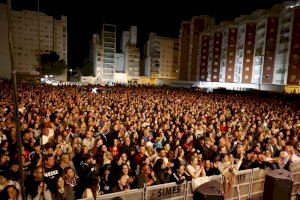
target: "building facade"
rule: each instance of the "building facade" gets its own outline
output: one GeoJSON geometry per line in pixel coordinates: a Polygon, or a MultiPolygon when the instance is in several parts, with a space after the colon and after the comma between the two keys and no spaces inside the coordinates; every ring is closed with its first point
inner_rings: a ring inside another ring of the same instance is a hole
{"type": "Polygon", "coordinates": [[[125,70],[125,65],[124,60],[125,62],[124,54],[122,53],[116,53],[115,56],[115,72],[123,72],[124,74],[125,70]]]}
{"type": "Polygon", "coordinates": [[[137,47],[137,27],[135,26],[131,26],[129,30],[130,31],[125,31],[123,32],[121,42],[123,46],[124,60],[125,67],[125,71],[127,75],[127,79],[129,83],[133,82],[136,83],[138,78],[139,78],[140,72],[140,51],[137,47]]]}
{"type": "Polygon", "coordinates": [[[103,56],[103,64],[101,80],[103,82],[114,82],[115,64],[116,42],[116,26],[111,24],[103,24],[101,34],[101,40],[103,56]]]}
{"type": "Polygon", "coordinates": [[[213,25],[214,23],[214,19],[208,16],[195,16],[191,18],[190,27],[189,48],[188,60],[187,79],[189,81],[198,81],[199,79],[199,69],[197,66],[198,57],[199,53],[199,48],[200,34],[208,27],[213,25]]]}
{"type": "Polygon", "coordinates": [[[300,1],[296,2],[285,2],[284,7],[281,12],[279,17],[278,24],[279,28],[278,29],[276,49],[276,54],[274,74],[274,78],[273,83],[283,85],[299,85],[300,77],[300,72],[299,68],[300,62],[300,43],[299,39],[300,35],[300,21],[299,17],[300,9],[300,1]]]}
{"type": "Polygon", "coordinates": [[[189,21],[183,21],[181,24],[181,26],[179,38],[179,79],[182,80],[187,80],[188,65],[189,49],[190,33],[190,29],[191,25],[189,21]]]}
{"type": "Polygon", "coordinates": [[[179,74],[178,61],[179,46],[178,39],[163,37],[157,36],[157,33],[149,33],[149,39],[145,46],[145,74],[149,77],[153,79],[157,78],[168,79],[178,79],[179,74]]]}
{"type": "Polygon", "coordinates": [[[101,43],[100,36],[99,34],[93,34],[92,40],[91,42],[91,46],[90,59],[92,62],[93,63],[94,75],[98,80],[99,81],[101,81],[103,70],[103,54],[102,47],[101,43]]]}
{"type": "MultiPolygon", "coordinates": [[[[34,75],[38,75],[37,67],[38,69],[39,63],[38,58],[39,54],[46,54],[52,52],[56,52],[59,56],[60,59],[64,60],[67,65],[67,16],[62,16],[59,20],[40,12],[26,10],[20,11],[16,11],[12,10],[12,34],[13,40],[14,62],[16,70],[19,73],[34,75]]],[[[6,24],[4,15],[7,15],[6,9],[6,5],[1,4],[1,24],[6,24]]]]}

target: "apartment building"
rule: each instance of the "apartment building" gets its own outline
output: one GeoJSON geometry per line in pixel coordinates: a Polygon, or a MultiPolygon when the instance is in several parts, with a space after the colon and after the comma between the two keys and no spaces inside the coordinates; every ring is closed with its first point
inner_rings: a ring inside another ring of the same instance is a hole
{"type": "Polygon", "coordinates": [[[200,71],[197,65],[199,53],[199,49],[200,35],[205,29],[215,23],[214,19],[208,16],[195,16],[189,21],[183,21],[181,25],[180,33],[179,38],[179,58],[180,74],[179,76],[180,80],[197,81],[199,80],[199,75],[200,71]]]}
{"type": "Polygon", "coordinates": [[[179,46],[178,39],[171,38],[158,36],[156,33],[149,33],[149,39],[145,45],[145,75],[151,78],[172,79],[178,79],[179,74],[178,63],[178,54],[179,46]]]}
{"type": "MultiPolygon", "coordinates": [[[[59,57],[67,63],[67,16],[61,16],[60,19],[56,19],[53,17],[40,12],[26,10],[20,11],[12,10],[12,34],[13,40],[14,62],[17,72],[26,74],[35,75],[39,74],[37,70],[39,66],[38,56],[41,54],[49,53],[52,51],[58,53],[59,57]]],[[[7,6],[3,4],[0,4],[0,16],[1,23],[3,27],[7,27],[7,6]]],[[[6,40],[6,37],[1,37],[0,40],[6,40]]]]}
{"type": "Polygon", "coordinates": [[[295,2],[286,2],[283,4],[283,8],[279,16],[278,26],[279,26],[278,30],[276,48],[276,53],[274,75],[273,83],[280,85],[299,85],[300,77],[300,71],[299,67],[300,63],[300,30],[300,1],[295,2]]]}
{"type": "Polygon", "coordinates": [[[131,26],[129,30],[130,31],[124,31],[122,35],[121,44],[123,49],[122,50],[124,54],[124,59],[125,71],[127,75],[128,83],[132,82],[136,83],[139,77],[140,73],[140,51],[137,47],[137,26],[131,26]]]}
{"type": "Polygon", "coordinates": [[[91,43],[91,47],[90,58],[93,64],[94,74],[98,81],[101,81],[103,70],[103,54],[102,47],[101,43],[100,36],[99,34],[93,34],[91,43]]]}
{"type": "Polygon", "coordinates": [[[115,64],[116,42],[116,26],[111,24],[103,24],[101,34],[101,40],[103,56],[103,64],[101,81],[106,82],[114,82],[115,64]]]}

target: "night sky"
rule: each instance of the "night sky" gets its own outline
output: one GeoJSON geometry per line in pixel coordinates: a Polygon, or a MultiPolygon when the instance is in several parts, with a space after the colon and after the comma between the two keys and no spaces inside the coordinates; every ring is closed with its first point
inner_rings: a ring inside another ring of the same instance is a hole
{"type": "MultiPolygon", "coordinates": [[[[208,0],[208,2],[201,0],[184,0],[176,2],[167,0],[153,1],[134,1],[94,0],[40,0],[40,11],[53,16],[68,15],[68,53],[69,67],[75,68],[81,66],[89,54],[89,42],[93,33],[100,33],[102,23],[111,23],[117,25],[117,31],[118,35],[117,40],[119,42],[122,30],[128,30],[131,25],[138,25],[138,46],[142,50],[145,43],[147,41],[149,32],[156,32],[162,36],[179,37],[179,33],[180,25],[182,20],[190,20],[192,16],[199,15],[209,15],[216,18],[216,24],[223,20],[231,20],[240,15],[247,15],[256,9],[270,9],[274,4],[283,2],[283,0],[241,0],[237,1],[229,0],[208,0]]],[[[37,10],[37,0],[12,0],[12,5],[13,9],[22,9],[37,10]]],[[[1,4],[7,0],[0,0],[1,4]]],[[[119,44],[117,44],[118,48],[117,51],[119,51],[119,44]]]]}

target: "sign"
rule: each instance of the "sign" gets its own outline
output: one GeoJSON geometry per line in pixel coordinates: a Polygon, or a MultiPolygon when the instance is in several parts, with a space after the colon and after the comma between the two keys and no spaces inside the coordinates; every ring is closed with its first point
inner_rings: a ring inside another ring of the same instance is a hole
{"type": "Polygon", "coordinates": [[[178,185],[174,183],[169,183],[171,184],[166,184],[157,186],[149,187],[146,188],[146,200],[153,200],[170,199],[174,198],[179,199],[181,196],[183,200],[185,196],[185,188],[186,184],[185,183],[180,185],[178,185]]]}

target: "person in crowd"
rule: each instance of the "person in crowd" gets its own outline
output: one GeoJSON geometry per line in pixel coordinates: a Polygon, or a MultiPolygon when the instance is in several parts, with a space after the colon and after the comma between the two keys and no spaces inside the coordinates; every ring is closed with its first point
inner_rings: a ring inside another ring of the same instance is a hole
{"type": "Polygon", "coordinates": [[[87,184],[86,185],[85,189],[82,195],[82,198],[92,198],[96,199],[96,197],[102,194],[101,189],[100,191],[99,180],[97,177],[90,177],[87,184]]]}
{"type": "Polygon", "coordinates": [[[48,189],[52,192],[54,192],[56,188],[58,177],[59,179],[60,174],[62,174],[62,170],[60,166],[56,164],[55,163],[55,159],[53,155],[54,154],[48,154],[44,156],[44,173],[43,177],[45,182],[47,185],[48,189]]]}
{"type": "Polygon", "coordinates": [[[119,179],[118,178],[118,182],[114,187],[113,185],[112,192],[117,192],[126,191],[130,190],[130,185],[128,183],[128,179],[127,175],[121,175],[119,179]]]}
{"type": "Polygon", "coordinates": [[[161,158],[157,160],[153,168],[153,170],[155,173],[158,180],[159,184],[164,184],[170,182],[170,177],[172,173],[172,170],[169,168],[168,168],[166,164],[162,158],[161,158]]]}
{"type": "MultiPolygon", "coordinates": [[[[26,181],[26,197],[49,199],[49,190],[56,191],[58,178],[63,176],[65,184],[73,188],[77,198],[81,198],[84,191],[93,197],[101,193],[111,193],[114,186],[119,186],[119,173],[126,177],[131,188],[149,186],[168,180],[180,183],[184,178],[178,180],[174,177],[183,177],[187,180],[194,178],[221,173],[227,181],[233,180],[238,170],[256,167],[275,169],[281,168],[289,170],[298,165],[300,148],[299,136],[300,130],[300,117],[299,100],[290,96],[277,95],[264,98],[258,93],[229,94],[207,93],[199,90],[145,86],[97,86],[99,92],[95,94],[91,92],[94,86],[88,85],[57,85],[19,83],[18,93],[20,104],[19,111],[23,149],[24,177],[26,181]],[[99,188],[93,188],[94,193],[86,191],[91,188],[90,181],[93,177],[97,179],[99,188]],[[67,169],[66,175],[61,168],[67,169]],[[183,170],[190,176],[185,176],[183,170]]],[[[17,132],[14,117],[13,97],[10,82],[0,82],[0,170],[9,170],[8,181],[19,181],[17,173],[18,153],[17,132]]],[[[7,180],[2,181],[6,187],[7,180]]],[[[0,185],[3,191],[4,186],[0,185]]]]}
{"type": "Polygon", "coordinates": [[[172,174],[170,180],[172,182],[176,182],[177,184],[181,184],[187,181],[191,181],[191,179],[192,181],[191,176],[189,176],[185,171],[185,165],[180,165],[177,169],[177,171],[173,173],[172,174]]]}
{"type": "Polygon", "coordinates": [[[73,190],[76,198],[81,198],[80,194],[78,194],[79,189],[78,188],[80,184],[79,181],[80,181],[78,176],[76,174],[73,168],[69,167],[66,167],[64,170],[63,176],[64,180],[64,184],[67,186],[71,187],[73,190]]]}
{"type": "Polygon", "coordinates": [[[198,178],[199,177],[206,176],[204,167],[202,163],[200,162],[201,165],[197,164],[199,163],[198,158],[197,156],[192,156],[190,159],[190,164],[186,166],[186,170],[189,175],[190,176],[194,179],[198,178]]]}
{"type": "Polygon", "coordinates": [[[141,167],[141,171],[137,177],[137,182],[138,188],[142,188],[146,186],[149,186],[154,185],[158,183],[158,181],[156,177],[154,172],[153,172],[148,164],[143,164],[141,167]]]}
{"type": "Polygon", "coordinates": [[[5,187],[0,194],[0,195],[2,199],[11,200],[22,200],[19,190],[15,187],[17,186],[11,185],[9,185],[5,187]]]}
{"type": "Polygon", "coordinates": [[[52,199],[59,200],[74,200],[75,198],[74,192],[71,186],[66,185],[63,177],[59,177],[57,180],[57,187],[52,194],[52,199]]]}

